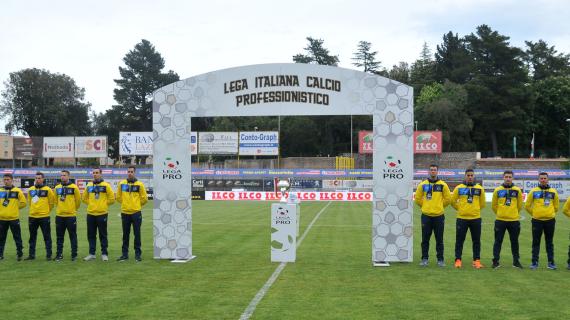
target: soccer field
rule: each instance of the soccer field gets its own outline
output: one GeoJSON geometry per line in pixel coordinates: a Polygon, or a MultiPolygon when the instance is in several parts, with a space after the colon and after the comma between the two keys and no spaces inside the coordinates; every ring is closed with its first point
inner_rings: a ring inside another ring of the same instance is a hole
{"type": "MultiPolygon", "coordinates": [[[[540,270],[530,271],[530,220],[525,212],[520,239],[522,260],[525,270],[511,268],[510,244],[506,236],[502,252],[502,268],[491,270],[494,215],[487,208],[483,215],[482,260],[486,268],[477,271],[470,266],[471,244],[469,236],[464,249],[464,269],[457,270],[452,267],[454,238],[455,213],[448,209],[446,220],[445,247],[446,269],[435,266],[435,251],[433,238],[430,266],[426,268],[419,267],[420,247],[419,210],[415,210],[414,263],[394,263],[390,268],[375,268],[371,266],[371,204],[363,202],[303,202],[300,235],[307,234],[297,250],[297,263],[288,263],[253,312],[251,319],[455,319],[459,318],[502,319],[569,319],[568,294],[570,287],[570,271],[566,270],[570,225],[570,220],[559,212],[555,237],[555,252],[559,270],[547,271],[544,243],[541,248],[540,270]]],[[[98,261],[69,261],[69,242],[66,238],[63,262],[48,262],[43,259],[45,252],[42,237],[38,235],[37,260],[16,262],[13,238],[8,236],[5,258],[0,264],[0,314],[3,319],[167,319],[238,319],[280,264],[270,262],[270,202],[233,202],[193,201],[193,252],[198,258],[186,264],[176,264],[152,259],[152,202],[144,210],[143,235],[143,262],[135,263],[131,250],[131,260],[120,263],[114,260],[120,255],[121,230],[118,206],[114,205],[109,221],[109,262],[102,262],[98,250],[98,261]]],[[[79,257],[87,255],[85,209],[83,205],[78,221],[79,257]]],[[[27,217],[21,215],[25,257],[28,251],[27,217]]],[[[55,250],[55,231],[52,217],[52,234],[55,250]]]]}

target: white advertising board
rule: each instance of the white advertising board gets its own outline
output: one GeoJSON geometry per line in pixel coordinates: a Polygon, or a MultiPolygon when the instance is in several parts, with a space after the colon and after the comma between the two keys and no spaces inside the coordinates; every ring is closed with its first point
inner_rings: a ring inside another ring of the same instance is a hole
{"type": "Polygon", "coordinates": [[[107,157],[107,136],[89,136],[87,137],[75,137],[75,158],[94,158],[107,157]]]}
{"type": "Polygon", "coordinates": [[[322,180],[322,189],[343,189],[347,190],[358,189],[373,189],[373,180],[369,179],[365,180],[322,180]]]}
{"type": "MultiPolygon", "coordinates": [[[[570,181],[566,180],[549,180],[549,186],[557,190],[560,200],[567,200],[570,196],[570,181]]],[[[524,180],[524,187],[523,191],[526,193],[530,192],[531,189],[538,186],[538,180],[524,180]]],[[[561,203],[561,208],[563,205],[561,203]]]]}
{"type": "Polygon", "coordinates": [[[119,154],[122,156],[145,155],[152,155],[153,147],[153,132],[120,132],[119,137],[119,154]]]}
{"type": "Polygon", "coordinates": [[[43,158],[74,158],[74,137],[43,137],[43,158]]]}
{"type": "Polygon", "coordinates": [[[198,132],[198,150],[199,154],[206,154],[210,155],[221,154],[238,154],[238,132],[198,132]]]}
{"type": "MultiPolygon", "coordinates": [[[[503,180],[483,180],[482,183],[482,187],[486,190],[493,190],[498,187],[502,185],[504,182],[503,180]]],[[[522,190],[524,189],[524,185],[525,181],[521,180],[515,180],[514,179],[513,184],[518,187],[522,190]]]]}
{"type": "Polygon", "coordinates": [[[278,155],[279,151],[279,135],[277,131],[255,131],[251,132],[239,132],[239,154],[242,155],[269,156],[274,156],[278,155]]]}

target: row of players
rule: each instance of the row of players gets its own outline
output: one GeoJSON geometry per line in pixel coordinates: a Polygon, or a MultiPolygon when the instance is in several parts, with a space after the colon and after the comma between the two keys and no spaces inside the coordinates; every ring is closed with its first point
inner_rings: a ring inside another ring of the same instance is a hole
{"type": "MultiPolygon", "coordinates": [[[[455,251],[455,268],[461,268],[463,246],[468,230],[470,231],[473,249],[473,267],[479,269],[484,267],[480,260],[481,238],[481,210],[486,204],[484,188],[475,182],[474,170],[470,169],[465,170],[465,180],[451,192],[447,184],[438,178],[438,165],[430,165],[429,178],[420,183],[415,194],[415,202],[421,207],[422,241],[421,245],[422,251],[421,266],[427,266],[429,262],[429,247],[430,239],[433,232],[436,242],[437,265],[441,267],[445,267],[443,237],[445,221],[444,210],[446,206],[450,205],[457,211],[455,251]]],[[[553,270],[557,269],[554,259],[554,249],[553,240],[556,222],[555,217],[559,207],[559,197],[556,189],[549,187],[548,173],[542,172],[538,175],[539,185],[528,192],[524,208],[531,215],[532,233],[532,257],[530,269],[534,270],[538,268],[539,255],[541,239],[544,233],[548,261],[547,268],[553,270]]],[[[520,213],[523,207],[522,190],[513,184],[513,172],[508,170],[503,173],[504,183],[493,191],[492,209],[496,216],[494,228],[494,238],[492,268],[500,267],[500,254],[504,235],[508,230],[510,240],[514,267],[523,269],[519,255],[520,213]]],[[[563,213],[570,218],[570,197],[563,206],[563,213]]],[[[568,270],[570,270],[570,245],[569,247],[568,270]]]]}
{"type": "Polygon", "coordinates": [[[77,212],[82,200],[87,206],[87,234],[89,245],[89,254],[83,260],[88,261],[96,259],[96,252],[97,232],[99,236],[102,261],[108,261],[108,239],[107,234],[108,208],[117,200],[121,205],[121,214],[123,235],[122,242],[122,255],[117,259],[124,262],[129,256],[129,242],[131,226],[134,234],[135,261],[141,261],[141,230],[142,218],[141,209],[148,201],[146,189],[143,183],[135,178],[136,167],[130,166],[127,170],[127,179],[121,180],[115,193],[112,189],[110,184],[102,179],[102,173],[100,168],[93,169],[93,180],[88,183],[82,196],[78,187],[70,181],[70,172],[66,170],[61,170],[61,183],[55,187],[55,191],[44,184],[44,174],[40,172],[35,173],[35,185],[29,188],[27,198],[20,189],[13,186],[13,177],[10,173],[3,176],[4,187],[0,188],[0,200],[2,204],[0,208],[0,260],[4,260],[4,251],[8,230],[10,230],[15,241],[18,261],[23,260],[23,248],[19,216],[20,210],[29,204],[29,256],[24,260],[34,260],[36,256],[36,242],[38,229],[41,229],[45,244],[47,261],[52,259],[52,249],[50,211],[56,206],[56,216],[55,220],[57,244],[54,260],[59,261],[63,259],[64,236],[67,231],[71,245],[71,260],[75,261],[77,257],[77,212]]]}

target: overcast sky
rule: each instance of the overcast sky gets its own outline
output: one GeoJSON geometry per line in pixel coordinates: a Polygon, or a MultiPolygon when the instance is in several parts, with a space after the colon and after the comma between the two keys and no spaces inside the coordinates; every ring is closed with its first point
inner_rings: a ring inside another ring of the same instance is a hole
{"type": "Polygon", "coordinates": [[[122,58],[142,39],[148,39],[164,57],[167,69],[175,70],[182,79],[213,70],[250,64],[291,62],[293,55],[303,52],[307,36],[324,39],[326,48],[333,54],[339,55],[341,67],[353,68],[351,58],[359,40],[370,41],[384,67],[390,67],[400,61],[412,62],[418,57],[424,40],[433,51],[441,41],[442,35],[450,30],[462,36],[475,31],[476,25],[487,24],[504,35],[511,36],[511,44],[522,47],[525,41],[543,39],[563,52],[570,53],[570,4],[569,0],[501,1],[479,0],[433,0],[365,1],[361,0],[341,1],[337,0],[237,1],[181,1],[119,0],[77,1],[1,0],[0,5],[0,77],[2,90],[10,72],[28,68],[41,68],[71,76],[79,86],[86,89],[86,99],[95,111],[100,112],[109,108],[115,103],[113,98],[114,80],[119,78],[118,66],[123,65],[122,58]]]}

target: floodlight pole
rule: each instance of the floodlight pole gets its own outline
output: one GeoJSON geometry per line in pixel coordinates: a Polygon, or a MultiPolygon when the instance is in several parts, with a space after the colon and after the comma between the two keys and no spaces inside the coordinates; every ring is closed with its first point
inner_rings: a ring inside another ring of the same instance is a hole
{"type": "Polygon", "coordinates": [[[570,158],[570,118],[567,118],[566,121],[569,125],[569,151],[568,158],[570,158]]]}
{"type": "Polygon", "coordinates": [[[280,135],[281,125],[281,117],[279,114],[278,119],[278,137],[279,141],[278,150],[278,169],[280,169],[280,153],[282,142],[281,133],[280,135]]]}
{"type": "Polygon", "coordinates": [[[352,160],[353,158],[353,124],[353,116],[351,113],[350,120],[350,156],[352,160]]]}
{"type": "MultiPolygon", "coordinates": [[[[256,125],[254,128],[255,133],[256,131],[257,133],[258,128],[256,125]]],[[[254,156],[254,160],[258,159],[257,158],[255,153],[254,156]]]]}

